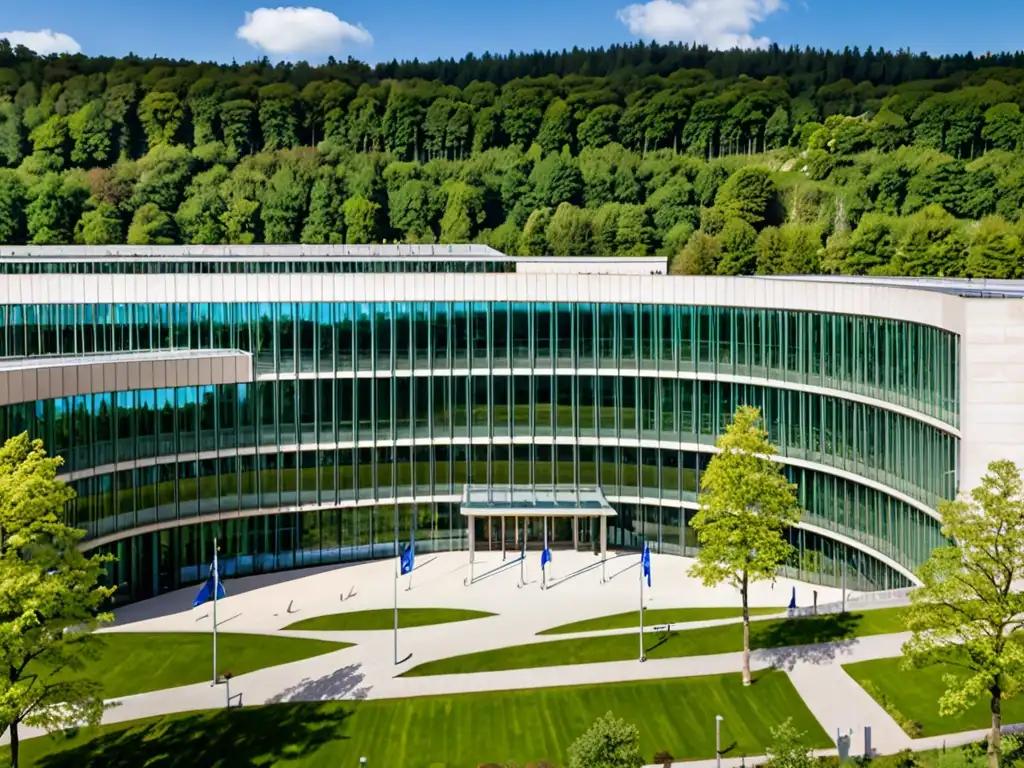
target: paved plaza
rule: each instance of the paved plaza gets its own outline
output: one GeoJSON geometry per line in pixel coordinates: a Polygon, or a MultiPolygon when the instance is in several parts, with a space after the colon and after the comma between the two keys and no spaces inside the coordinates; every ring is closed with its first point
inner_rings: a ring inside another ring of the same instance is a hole
{"type": "MultiPolygon", "coordinates": [[[[231,681],[231,692],[244,706],[283,702],[347,699],[378,699],[721,674],[740,670],[741,654],[626,661],[408,678],[395,676],[425,661],[507,646],[565,639],[571,635],[536,635],[540,631],[568,623],[637,609],[640,600],[639,555],[610,556],[603,569],[592,553],[556,552],[542,590],[538,553],[530,553],[525,563],[497,552],[479,553],[470,585],[467,552],[418,555],[414,572],[397,580],[400,608],[458,608],[494,612],[494,617],[400,630],[397,667],[392,631],[284,631],[285,625],[322,615],[393,607],[396,561],[388,560],[226,580],[227,597],[218,602],[218,628],[222,632],[276,634],[356,643],[342,650],[238,676],[231,681]]],[[[863,726],[871,726],[873,748],[882,753],[929,746],[927,738],[913,741],[842,668],[841,664],[897,656],[907,635],[899,633],[804,647],[754,651],[752,668],[781,667],[828,734],[851,733],[853,754],[863,752],[863,726]]],[[[647,609],[691,607],[740,607],[738,591],[725,586],[706,588],[686,573],[693,560],[667,555],[652,555],[653,587],[643,589],[647,609]]],[[[110,632],[209,632],[212,627],[211,603],[192,609],[195,587],[119,609],[110,632]]],[[[122,698],[103,718],[109,723],[225,705],[225,687],[200,683],[122,698]]],[[[777,607],[784,616],[794,587],[799,607],[830,603],[840,600],[840,590],[781,579],[751,586],[751,607],[777,607]]],[[[950,744],[977,738],[979,732],[930,740],[950,744]]],[[[686,629],[738,621],[726,619],[677,625],[686,629]]],[[[628,629],[587,634],[636,633],[628,629]]],[[[25,738],[37,733],[26,728],[25,738]]]]}

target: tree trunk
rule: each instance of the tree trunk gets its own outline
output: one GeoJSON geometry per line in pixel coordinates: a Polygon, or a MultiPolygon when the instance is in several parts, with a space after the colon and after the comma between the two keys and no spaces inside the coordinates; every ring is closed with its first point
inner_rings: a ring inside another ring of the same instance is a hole
{"type": "Polygon", "coordinates": [[[991,700],[990,704],[991,714],[991,730],[988,741],[988,768],[999,768],[1001,756],[1001,689],[997,675],[995,684],[990,688],[991,700]]]}
{"type": "Polygon", "coordinates": [[[10,768],[17,768],[17,750],[18,746],[17,737],[17,720],[10,724],[10,768]]]}
{"type": "Polygon", "coordinates": [[[741,590],[742,602],[743,628],[743,654],[742,673],[743,685],[748,687],[751,683],[750,662],[750,637],[748,595],[748,589],[749,585],[747,572],[744,570],[741,590]]]}

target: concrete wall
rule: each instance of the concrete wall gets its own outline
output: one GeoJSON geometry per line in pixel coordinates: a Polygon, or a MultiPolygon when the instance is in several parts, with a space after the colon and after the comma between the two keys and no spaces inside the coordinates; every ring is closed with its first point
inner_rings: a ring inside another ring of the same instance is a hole
{"type": "Polygon", "coordinates": [[[961,399],[961,453],[960,488],[965,491],[976,486],[990,461],[1003,458],[1011,459],[1024,468],[1024,301],[1017,299],[969,299],[964,301],[966,317],[966,329],[962,339],[961,399]]]}

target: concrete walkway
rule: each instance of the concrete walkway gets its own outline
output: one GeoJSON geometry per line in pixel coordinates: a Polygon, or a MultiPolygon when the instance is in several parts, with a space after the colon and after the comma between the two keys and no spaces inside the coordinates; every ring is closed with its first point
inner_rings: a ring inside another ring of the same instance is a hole
{"type": "MultiPolygon", "coordinates": [[[[218,603],[219,631],[311,637],[357,643],[351,648],[238,676],[229,684],[234,703],[244,706],[303,701],[378,699],[673,678],[738,672],[741,653],[667,659],[637,660],[467,674],[404,678],[395,676],[425,661],[531,642],[552,642],[580,636],[637,633],[637,628],[575,635],[535,635],[541,630],[575,621],[639,609],[638,555],[609,560],[604,582],[591,554],[559,551],[556,556],[559,577],[544,591],[538,585],[539,568],[503,564],[499,555],[483,555],[475,567],[476,582],[466,587],[466,553],[419,555],[411,583],[403,577],[398,595],[400,607],[446,607],[493,611],[499,615],[476,620],[400,630],[397,666],[393,632],[301,632],[282,629],[300,619],[345,611],[392,608],[394,599],[394,561],[383,561],[226,581],[228,597],[218,603]]],[[[752,654],[752,669],[783,668],[828,735],[853,733],[851,754],[863,754],[863,727],[871,725],[873,749],[883,754],[917,746],[842,668],[845,663],[898,656],[906,635],[889,635],[811,646],[757,651],[752,654]]],[[[738,594],[727,586],[708,590],[686,574],[690,561],[679,556],[652,556],[653,588],[643,590],[647,608],[739,607],[738,594]]],[[[208,606],[191,609],[192,588],[118,610],[113,632],[210,632],[212,620],[208,606]]],[[[103,719],[106,724],[227,705],[227,686],[205,682],[113,700],[103,719]]],[[[800,606],[839,599],[839,591],[781,580],[777,584],[757,583],[751,591],[751,607],[777,607],[782,615],[795,586],[800,606]]],[[[735,623],[737,618],[673,625],[676,630],[735,623]]],[[[957,735],[940,738],[940,743],[955,744],[957,735]]],[[[25,728],[23,738],[41,733],[25,728]]],[[[976,739],[974,731],[962,740],[976,739]]]]}

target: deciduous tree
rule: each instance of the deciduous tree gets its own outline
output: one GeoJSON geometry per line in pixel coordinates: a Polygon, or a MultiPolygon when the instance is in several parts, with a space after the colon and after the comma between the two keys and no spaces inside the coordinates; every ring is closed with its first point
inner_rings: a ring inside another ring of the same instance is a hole
{"type": "Polygon", "coordinates": [[[701,477],[698,501],[700,508],[692,522],[700,547],[690,573],[709,587],[725,581],[739,590],[742,602],[744,639],[742,675],[744,685],[750,685],[749,587],[752,582],[774,578],[779,567],[786,561],[793,549],[785,538],[786,529],[799,521],[799,508],[794,486],[782,474],[782,465],[770,459],[777,451],[770,441],[758,408],[741,405],[724,433],[715,441],[718,451],[701,477]]]}
{"type": "Polygon", "coordinates": [[[917,572],[923,585],[911,592],[911,605],[906,615],[906,627],[914,634],[903,647],[907,667],[923,667],[941,663],[954,669],[943,677],[946,688],[938,703],[941,715],[960,713],[980,699],[987,701],[991,716],[991,730],[988,740],[988,767],[999,768],[1003,702],[1019,693],[1024,673],[1024,594],[1014,587],[1024,576],[1024,489],[1019,468],[1008,459],[991,462],[978,487],[954,501],[939,503],[943,534],[956,545],[936,548],[917,572]]]}
{"type": "Polygon", "coordinates": [[[50,729],[82,723],[97,724],[104,710],[101,683],[88,679],[86,665],[102,648],[102,637],[91,630],[113,618],[101,609],[115,589],[98,585],[104,564],[112,558],[98,555],[87,557],[77,547],[86,532],[67,525],[64,518],[67,502],[74,497],[73,491],[56,477],[63,460],[47,456],[40,440],[31,441],[25,432],[9,439],[0,451],[0,581],[5,586],[0,592],[0,727],[10,728],[12,766],[18,768],[20,756],[19,728],[22,724],[50,729]]]}
{"type": "Polygon", "coordinates": [[[635,725],[630,724],[620,718],[616,718],[610,711],[598,720],[568,748],[569,768],[640,768],[644,763],[639,748],[639,732],[635,725]]]}

